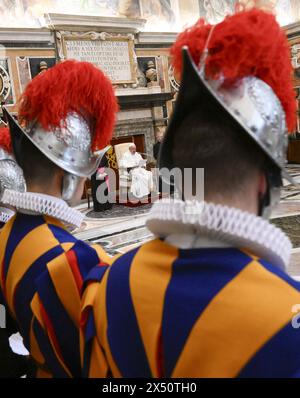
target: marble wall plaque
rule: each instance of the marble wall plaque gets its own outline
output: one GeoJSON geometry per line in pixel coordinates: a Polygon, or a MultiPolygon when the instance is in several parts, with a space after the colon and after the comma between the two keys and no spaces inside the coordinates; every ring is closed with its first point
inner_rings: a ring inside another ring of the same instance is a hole
{"type": "Polygon", "coordinates": [[[68,59],[73,59],[90,62],[101,69],[112,81],[115,84],[135,83],[136,79],[135,75],[134,60],[134,47],[133,40],[125,37],[108,37],[103,40],[102,38],[92,39],[85,37],[69,37],[65,36],[63,40],[64,57],[68,59]]]}

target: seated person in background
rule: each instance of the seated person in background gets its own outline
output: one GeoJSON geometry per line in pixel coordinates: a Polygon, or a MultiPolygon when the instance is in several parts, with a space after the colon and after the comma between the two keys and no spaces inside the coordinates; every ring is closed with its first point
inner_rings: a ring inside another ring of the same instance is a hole
{"type": "MultiPolygon", "coordinates": [[[[202,192],[194,197],[174,181],[181,199],[156,201],[145,224],[157,238],[117,258],[98,283],[90,283],[84,293],[82,329],[85,335],[84,375],[145,378],[226,377],[300,377],[300,340],[299,325],[292,308],[300,302],[300,284],[287,275],[292,245],[287,236],[268,221],[270,211],[279,202],[283,176],[290,178],[284,168],[286,155],[287,129],[293,131],[296,117],[289,48],[286,36],[272,15],[256,9],[230,16],[214,28],[200,21],[179,36],[171,52],[175,68],[181,72],[182,54],[184,64],[181,85],[175,111],[161,148],[159,167],[186,169],[204,169],[204,202],[202,192]]],[[[192,187],[202,191],[203,182],[191,177],[192,187]]]]}
{"type": "Polygon", "coordinates": [[[153,185],[152,172],[145,170],[146,165],[146,161],[142,157],[136,150],[136,146],[133,142],[129,147],[129,148],[124,154],[120,162],[120,167],[127,170],[130,175],[132,183],[131,182],[130,192],[137,198],[141,198],[149,195],[153,189],[153,185]]]}

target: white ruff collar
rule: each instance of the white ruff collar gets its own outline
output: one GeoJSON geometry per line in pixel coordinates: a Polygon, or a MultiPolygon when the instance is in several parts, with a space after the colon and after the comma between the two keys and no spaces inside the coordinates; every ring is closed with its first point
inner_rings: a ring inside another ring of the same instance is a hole
{"type": "Polygon", "coordinates": [[[55,197],[43,194],[30,192],[22,193],[11,190],[5,190],[1,202],[12,206],[16,208],[18,212],[25,214],[40,215],[46,215],[57,219],[66,224],[72,225],[74,227],[80,227],[83,221],[84,215],[78,211],[69,207],[67,203],[63,200],[55,197]]]}
{"type": "MultiPolygon", "coordinates": [[[[162,238],[167,238],[173,235],[183,236],[193,238],[194,245],[188,247],[205,247],[201,244],[197,245],[197,242],[201,242],[202,237],[204,241],[211,240],[216,242],[210,247],[217,247],[216,241],[220,242],[219,247],[230,246],[248,250],[258,257],[263,259],[283,269],[289,264],[292,246],[291,242],[284,232],[267,221],[254,215],[235,208],[203,202],[191,201],[171,200],[165,199],[154,204],[146,221],[146,225],[151,232],[155,235],[162,238]]],[[[181,242],[187,241],[182,239],[181,242]]]]}
{"type": "Polygon", "coordinates": [[[5,223],[7,223],[11,217],[13,217],[15,213],[14,211],[4,207],[0,207],[0,222],[5,223]]]}

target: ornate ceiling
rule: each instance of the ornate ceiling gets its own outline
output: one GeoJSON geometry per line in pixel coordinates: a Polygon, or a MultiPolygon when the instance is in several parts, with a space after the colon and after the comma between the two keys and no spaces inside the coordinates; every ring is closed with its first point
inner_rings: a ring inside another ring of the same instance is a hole
{"type": "MultiPolygon", "coordinates": [[[[39,19],[44,13],[53,12],[72,14],[83,14],[119,16],[130,17],[142,17],[148,20],[147,28],[155,30],[180,30],[182,26],[193,22],[200,16],[205,18],[211,23],[215,23],[219,22],[228,14],[233,12],[236,4],[238,0],[63,0],[0,0],[0,26],[40,26],[39,19]]],[[[286,25],[300,20],[300,0],[239,0],[251,7],[255,3],[261,7],[276,13],[278,20],[281,25],[286,25]]]]}

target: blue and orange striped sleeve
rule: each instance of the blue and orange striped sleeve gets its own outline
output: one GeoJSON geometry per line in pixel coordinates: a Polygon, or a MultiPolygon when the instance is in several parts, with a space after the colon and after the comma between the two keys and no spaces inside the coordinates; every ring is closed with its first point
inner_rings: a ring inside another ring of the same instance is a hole
{"type": "Polygon", "coordinates": [[[59,377],[81,377],[81,366],[80,361],[79,338],[80,311],[81,305],[81,294],[84,281],[92,268],[97,267],[104,267],[104,263],[97,253],[102,253],[102,250],[97,251],[83,242],[77,241],[71,248],[48,263],[46,271],[35,281],[36,285],[36,293],[32,301],[31,306],[34,317],[32,324],[31,335],[31,343],[36,348],[36,352],[41,354],[49,368],[50,372],[59,377]]]}

